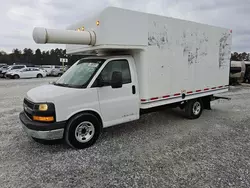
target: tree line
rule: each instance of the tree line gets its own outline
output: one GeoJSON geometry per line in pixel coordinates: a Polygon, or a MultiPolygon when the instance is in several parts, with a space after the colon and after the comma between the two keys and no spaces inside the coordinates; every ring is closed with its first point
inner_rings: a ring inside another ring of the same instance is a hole
{"type": "MultiPolygon", "coordinates": [[[[22,50],[22,51],[18,49],[13,49],[12,53],[8,54],[3,51],[0,51],[0,63],[13,64],[13,63],[18,64],[22,64],[43,65],[62,65],[61,61],[60,63],[60,58],[68,58],[68,62],[67,65],[71,65],[77,61],[78,59],[82,58],[82,56],[76,55],[67,55],[65,49],[57,49],[59,48],[49,50],[47,51],[42,51],[38,49],[34,51],[30,48],[26,48],[22,50]]],[[[234,61],[240,61],[244,60],[246,61],[250,61],[250,54],[245,52],[241,53],[240,53],[235,52],[231,54],[231,60],[234,61]]]]}
{"type": "Polygon", "coordinates": [[[241,53],[239,53],[235,52],[231,54],[231,61],[244,61],[242,60],[246,61],[250,61],[250,54],[245,52],[241,53]]]}
{"type": "Polygon", "coordinates": [[[82,56],[76,55],[67,55],[65,49],[57,49],[59,48],[49,50],[47,51],[42,51],[38,49],[34,51],[30,48],[26,48],[22,50],[22,51],[18,49],[13,49],[12,53],[7,54],[6,52],[2,51],[0,51],[0,63],[5,63],[9,65],[16,64],[23,64],[30,65],[28,64],[37,65],[62,65],[62,62],[60,62],[60,58],[66,58],[68,59],[68,63],[64,63],[64,64],[71,65],[77,61],[78,59],[82,58],[82,56]]]}

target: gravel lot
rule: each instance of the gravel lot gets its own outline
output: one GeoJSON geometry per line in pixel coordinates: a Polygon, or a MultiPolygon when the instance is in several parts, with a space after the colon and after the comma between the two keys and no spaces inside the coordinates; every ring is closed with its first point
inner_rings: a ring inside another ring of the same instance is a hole
{"type": "Polygon", "coordinates": [[[157,187],[184,187],[198,188],[219,187],[250,187],[250,137],[249,133],[250,121],[250,86],[234,86],[230,92],[224,95],[231,97],[232,101],[218,100],[212,104],[213,111],[204,111],[203,115],[197,120],[188,120],[183,118],[180,110],[167,110],[145,115],[138,121],[106,129],[99,140],[93,147],[83,150],[74,150],[62,144],[50,145],[41,145],[28,138],[22,130],[19,120],[18,115],[22,108],[22,101],[25,94],[29,89],[56,79],[57,78],[45,78],[41,79],[13,80],[0,80],[0,182],[2,188],[9,187],[29,188],[56,187],[77,187],[82,188],[95,187],[99,188],[114,187],[157,187]]]}

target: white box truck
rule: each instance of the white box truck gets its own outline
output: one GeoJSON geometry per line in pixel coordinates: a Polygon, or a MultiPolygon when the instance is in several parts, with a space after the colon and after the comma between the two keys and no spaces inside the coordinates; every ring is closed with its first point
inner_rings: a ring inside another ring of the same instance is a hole
{"type": "Polygon", "coordinates": [[[187,117],[191,119],[199,118],[203,109],[210,109],[210,101],[214,99],[216,94],[228,91],[230,65],[232,30],[183,20],[112,7],[108,7],[90,19],[69,26],[66,30],[35,28],[33,32],[33,38],[36,43],[53,43],[66,44],[67,54],[80,54],[89,56],[78,60],[54,83],[34,88],[27,92],[24,101],[24,109],[19,116],[26,133],[37,141],[59,139],[63,138],[69,146],[80,149],[88,147],[94,144],[98,138],[103,128],[131,121],[138,120],[143,112],[167,106],[179,107],[185,110],[187,117]]]}

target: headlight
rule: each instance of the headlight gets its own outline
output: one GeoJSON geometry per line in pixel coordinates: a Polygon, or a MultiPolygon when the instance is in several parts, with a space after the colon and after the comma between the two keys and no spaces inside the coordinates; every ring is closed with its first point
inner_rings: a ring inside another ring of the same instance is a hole
{"type": "Polygon", "coordinates": [[[41,111],[47,111],[48,109],[48,105],[46,104],[39,104],[38,110],[41,111]]]}
{"type": "Polygon", "coordinates": [[[49,103],[43,102],[45,103],[40,103],[34,104],[34,105],[32,109],[32,113],[29,115],[31,115],[33,120],[35,121],[44,122],[54,122],[56,121],[56,117],[55,106],[53,103],[49,103]]]}

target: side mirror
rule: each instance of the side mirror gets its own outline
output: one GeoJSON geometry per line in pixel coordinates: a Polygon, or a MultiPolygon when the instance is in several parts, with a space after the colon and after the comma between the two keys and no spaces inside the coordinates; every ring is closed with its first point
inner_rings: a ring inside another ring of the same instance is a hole
{"type": "Polygon", "coordinates": [[[110,83],[112,88],[121,88],[122,86],[122,73],[117,71],[114,71],[112,74],[111,83],[110,83]]]}

